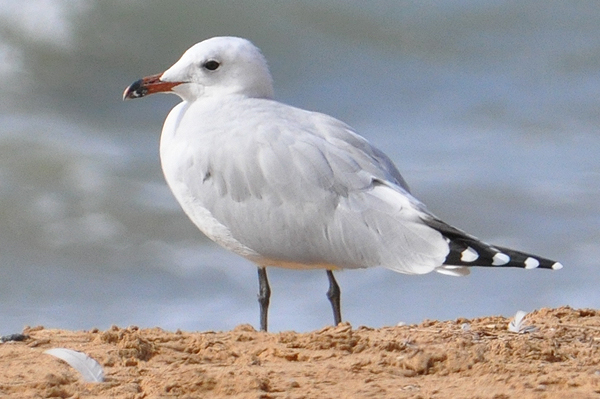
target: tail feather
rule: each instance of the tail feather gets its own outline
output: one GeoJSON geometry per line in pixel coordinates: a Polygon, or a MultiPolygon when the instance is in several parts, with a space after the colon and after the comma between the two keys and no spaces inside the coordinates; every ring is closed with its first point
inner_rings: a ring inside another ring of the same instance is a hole
{"type": "Polygon", "coordinates": [[[444,236],[448,243],[450,251],[445,260],[443,265],[466,266],[491,267],[516,267],[528,269],[540,268],[557,270],[563,267],[560,263],[552,260],[523,252],[499,246],[490,245],[462,231],[447,224],[436,218],[423,221],[428,225],[438,231],[444,236]]]}

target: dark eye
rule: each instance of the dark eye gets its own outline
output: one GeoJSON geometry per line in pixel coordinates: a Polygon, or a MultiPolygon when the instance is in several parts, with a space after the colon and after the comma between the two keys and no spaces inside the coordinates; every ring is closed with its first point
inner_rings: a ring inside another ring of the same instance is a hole
{"type": "Polygon", "coordinates": [[[217,61],[213,60],[209,60],[204,63],[203,66],[205,68],[208,70],[213,71],[217,69],[220,65],[221,64],[217,61]]]}

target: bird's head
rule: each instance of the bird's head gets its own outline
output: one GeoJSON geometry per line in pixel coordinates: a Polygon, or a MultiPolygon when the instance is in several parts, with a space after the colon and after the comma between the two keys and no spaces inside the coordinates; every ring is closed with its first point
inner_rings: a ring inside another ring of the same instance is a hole
{"type": "Polygon", "coordinates": [[[163,73],[146,77],[135,82],[125,89],[123,99],[141,98],[147,95],[159,92],[171,92],[179,96],[186,101],[194,101],[200,98],[213,96],[238,95],[255,98],[273,98],[273,84],[266,60],[258,48],[249,41],[245,39],[234,37],[215,37],[198,43],[187,50],[177,62],[163,73]]]}

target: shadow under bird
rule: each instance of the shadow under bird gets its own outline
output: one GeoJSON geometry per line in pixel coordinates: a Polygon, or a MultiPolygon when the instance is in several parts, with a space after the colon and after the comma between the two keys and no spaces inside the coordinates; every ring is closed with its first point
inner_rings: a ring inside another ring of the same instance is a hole
{"type": "Polygon", "coordinates": [[[160,154],[162,169],[169,187],[187,215],[204,234],[217,243],[257,264],[259,280],[260,328],[266,332],[270,290],[266,270],[269,266],[297,269],[325,269],[329,280],[328,298],[332,305],[335,325],[341,322],[340,291],[332,271],[380,266],[405,274],[422,274],[434,271],[459,277],[469,273],[469,267],[478,266],[560,269],[563,265],[549,259],[486,243],[438,219],[419,200],[412,196],[406,183],[390,159],[344,123],[327,115],[296,108],[273,100],[273,85],[267,63],[259,49],[246,39],[234,37],[215,37],[194,45],[172,66],[163,73],[139,79],[126,89],[122,98],[133,99],[160,92],[174,93],[184,100],[171,110],[164,123],[160,140],[160,154]]]}

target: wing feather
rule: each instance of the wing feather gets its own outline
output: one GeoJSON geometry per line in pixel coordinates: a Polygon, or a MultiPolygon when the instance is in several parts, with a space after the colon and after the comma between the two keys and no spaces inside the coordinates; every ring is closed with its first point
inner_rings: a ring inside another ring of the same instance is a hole
{"type": "MultiPolygon", "coordinates": [[[[235,245],[229,248],[258,263],[271,264],[295,264],[297,268],[325,265],[341,268],[356,268],[382,266],[404,273],[426,273],[441,265],[448,251],[448,245],[439,232],[423,223],[424,206],[409,193],[408,187],[391,161],[343,123],[323,114],[309,112],[266,100],[254,99],[247,104],[234,107],[245,111],[225,118],[230,111],[225,103],[202,115],[203,125],[197,126],[185,148],[178,148],[181,158],[177,164],[194,169],[194,173],[172,172],[178,165],[162,165],[168,182],[184,208],[201,230],[206,231],[206,216],[194,217],[195,208],[201,205],[211,216],[210,223],[224,226],[245,252],[235,250],[235,245]],[[219,120],[219,133],[210,130],[211,122],[219,120]],[[259,255],[249,256],[247,248],[259,255]],[[209,178],[198,179],[198,174],[209,178]],[[223,126],[223,120],[230,121],[223,126]]],[[[178,125],[187,130],[191,122],[183,115],[178,125]]],[[[169,140],[161,140],[161,152],[169,152],[169,140]]],[[[193,122],[198,123],[197,114],[193,122]]]]}

